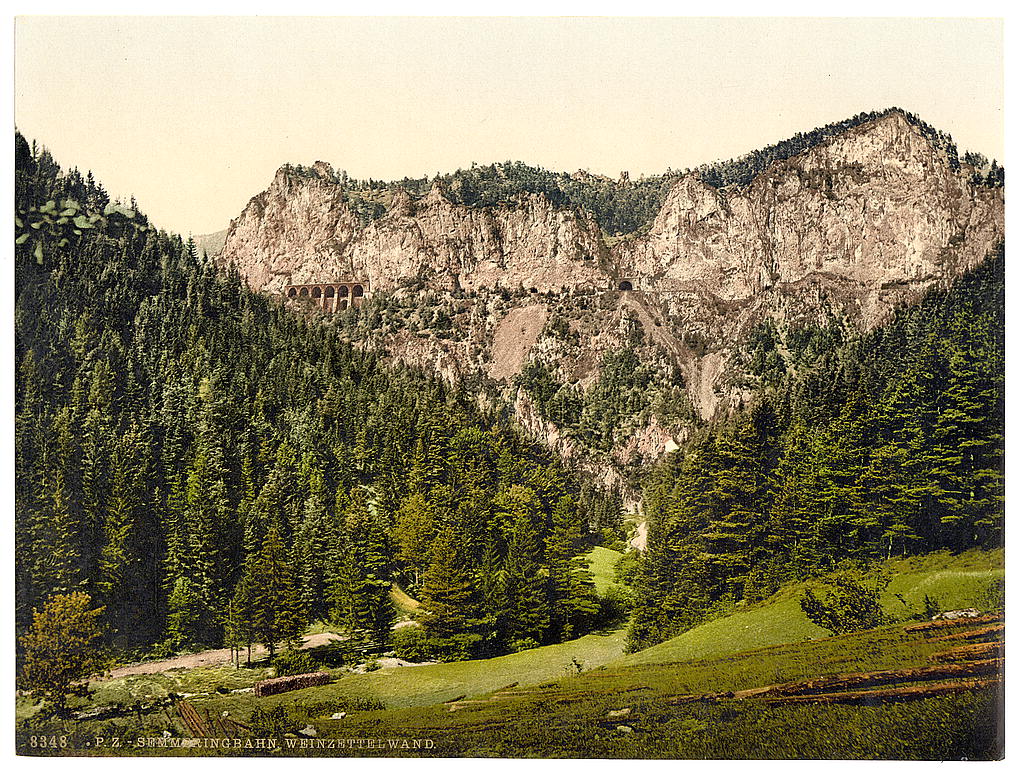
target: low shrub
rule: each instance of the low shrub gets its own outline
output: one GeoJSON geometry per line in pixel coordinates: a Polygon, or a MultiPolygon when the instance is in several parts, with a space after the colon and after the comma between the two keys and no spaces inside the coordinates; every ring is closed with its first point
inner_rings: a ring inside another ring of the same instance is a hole
{"type": "Polygon", "coordinates": [[[414,662],[433,660],[449,662],[470,659],[478,654],[483,640],[482,635],[469,633],[457,634],[448,638],[430,637],[422,627],[397,629],[393,634],[392,647],[396,657],[414,662]]]}
{"type": "Polygon", "coordinates": [[[599,606],[595,622],[596,626],[601,628],[624,622],[628,619],[632,608],[632,601],[629,591],[618,585],[611,585],[598,599],[599,606]]]}
{"type": "Polygon", "coordinates": [[[994,580],[986,587],[981,596],[980,605],[984,611],[1002,613],[1005,611],[1005,579],[1001,577],[994,580]]]}
{"type": "Polygon", "coordinates": [[[298,650],[285,650],[276,656],[273,662],[276,676],[288,676],[316,672],[319,668],[319,664],[306,652],[298,650]]]}
{"type": "Polygon", "coordinates": [[[367,711],[381,710],[386,708],[386,704],[381,700],[373,698],[343,698],[304,704],[300,704],[295,707],[296,714],[307,721],[327,717],[340,712],[367,711]]]}
{"type": "Polygon", "coordinates": [[[420,627],[407,627],[394,630],[392,637],[393,649],[397,658],[413,662],[421,662],[431,659],[427,645],[428,638],[424,630],[420,627]]]}
{"type": "Polygon", "coordinates": [[[821,599],[811,589],[806,589],[800,601],[800,606],[811,621],[834,634],[844,633],[878,627],[890,620],[883,612],[880,598],[890,578],[883,574],[871,576],[850,570],[846,570],[824,580],[828,588],[821,599]]]}
{"type": "Polygon", "coordinates": [[[335,640],[307,651],[313,661],[321,666],[336,668],[355,663],[358,659],[349,642],[335,640]]]}

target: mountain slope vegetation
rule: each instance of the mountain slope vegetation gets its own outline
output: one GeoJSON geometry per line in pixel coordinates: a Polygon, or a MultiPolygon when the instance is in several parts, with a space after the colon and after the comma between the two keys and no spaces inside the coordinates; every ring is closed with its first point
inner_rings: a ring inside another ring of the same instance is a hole
{"type": "Polygon", "coordinates": [[[709,428],[685,451],[672,454],[653,474],[644,499],[649,520],[648,550],[633,577],[638,592],[630,646],[639,649],[691,626],[718,604],[760,600],[787,581],[832,570],[843,561],[875,561],[897,555],[996,546],[1002,543],[1003,499],[1004,312],[1003,261],[1001,252],[945,290],[932,291],[921,304],[900,310],[887,326],[865,335],[846,335],[840,325],[823,328],[780,327],[768,322],[755,331],[744,351],[745,367],[761,384],[756,402],[727,421],[709,428]]]}
{"type": "MultiPolygon", "coordinates": [[[[344,170],[336,173],[337,180],[348,193],[347,202],[357,210],[364,222],[384,216],[390,199],[385,193],[399,188],[418,198],[426,195],[433,184],[440,183],[451,202],[476,208],[510,205],[523,194],[542,194],[557,206],[578,208],[592,215],[607,235],[618,237],[635,233],[649,226],[665,200],[671,186],[688,172],[670,169],[659,175],[644,176],[635,181],[624,175],[618,180],[582,171],[576,173],[556,172],[517,161],[507,161],[499,163],[478,164],[430,179],[426,177],[389,181],[352,179],[344,170]]],[[[952,168],[959,169],[962,163],[975,168],[978,185],[1003,186],[1005,170],[996,163],[973,153],[961,156],[951,136],[929,125],[916,115],[897,107],[860,113],[855,116],[806,131],[737,158],[701,166],[696,170],[704,182],[716,188],[748,184],[773,162],[788,159],[846,131],[895,113],[902,115],[922,132],[947,159],[952,168]]],[[[300,164],[288,167],[297,174],[314,174],[300,164]]]]}
{"type": "MultiPolygon", "coordinates": [[[[892,757],[899,758],[998,757],[998,694],[994,689],[970,691],[901,704],[774,706],[722,696],[704,701],[679,701],[681,695],[734,692],[787,681],[935,664],[932,655],[958,645],[953,641],[930,640],[905,628],[920,612],[920,592],[935,594],[946,605],[996,609],[985,592],[991,580],[1001,577],[1002,552],[973,550],[957,555],[942,553],[888,562],[892,577],[884,602],[897,624],[827,639],[801,615],[795,601],[803,584],[790,584],[766,601],[728,614],[658,646],[619,658],[624,637],[591,635],[579,640],[483,661],[382,669],[364,674],[340,673],[334,684],[258,699],[246,692],[226,695],[217,687],[243,688],[261,675],[248,670],[214,669],[128,677],[96,683],[88,706],[127,706],[175,691],[197,693],[191,700],[202,710],[246,721],[256,711],[282,711],[295,728],[312,723],[319,739],[364,737],[433,738],[437,747],[420,753],[441,756],[464,754],[558,756],[599,753],[610,757],[892,757]]],[[[107,733],[154,735],[175,729],[159,711],[137,717],[125,715],[104,722],[107,733]]],[[[287,754],[322,754],[312,744],[290,746],[285,738],[279,742],[287,754]]],[[[101,723],[85,720],[77,732],[93,733],[101,723]]],[[[29,717],[30,701],[18,699],[18,716],[29,717]]]]}
{"type": "Polygon", "coordinates": [[[308,621],[322,619],[381,644],[390,639],[392,582],[399,581],[423,601],[428,650],[449,658],[526,648],[580,635],[596,624],[597,599],[583,560],[593,512],[619,506],[593,487],[582,487],[552,454],[525,441],[506,418],[480,408],[457,388],[344,343],[331,330],[294,314],[219,271],[188,242],[153,228],[136,209],[113,202],[92,178],[61,171],[47,152],[31,147],[17,136],[16,350],[17,620],[21,629],[53,594],[86,591],[103,609],[110,641],[121,647],[177,649],[221,644],[280,643],[296,637],[308,621]]]}

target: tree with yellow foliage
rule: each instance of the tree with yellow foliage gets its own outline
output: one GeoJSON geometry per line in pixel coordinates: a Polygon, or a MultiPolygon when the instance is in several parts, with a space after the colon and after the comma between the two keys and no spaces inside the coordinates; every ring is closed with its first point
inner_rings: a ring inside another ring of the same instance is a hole
{"type": "Polygon", "coordinates": [[[90,609],[93,601],[88,594],[80,592],[52,596],[41,611],[34,610],[32,627],[19,639],[23,648],[22,683],[35,696],[49,701],[59,714],[63,712],[73,683],[103,669],[106,663],[99,650],[97,640],[103,635],[97,619],[105,608],[90,609]]]}

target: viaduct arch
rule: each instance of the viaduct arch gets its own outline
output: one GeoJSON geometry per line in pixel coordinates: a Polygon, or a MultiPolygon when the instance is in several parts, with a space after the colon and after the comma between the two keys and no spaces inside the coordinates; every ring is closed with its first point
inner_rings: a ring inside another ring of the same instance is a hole
{"type": "Polygon", "coordinates": [[[327,313],[333,313],[360,306],[369,288],[369,283],[361,280],[355,281],[286,285],[283,291],[284,296],[290,300],[297,300],[314,305],[327,313]]]}

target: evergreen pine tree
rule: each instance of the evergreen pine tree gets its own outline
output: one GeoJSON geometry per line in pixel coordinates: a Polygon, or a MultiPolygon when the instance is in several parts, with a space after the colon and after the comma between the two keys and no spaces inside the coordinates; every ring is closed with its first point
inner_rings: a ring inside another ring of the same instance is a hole
{"type": "Polygon", "coordinates": [[[423,626],[429,636],[440,639],[449,639],[458,634],[472,632],[471,627],[475,579],[472,571],[465,558],[465,549],[456,533],[449,527],[441,527],[429,550],[430,561],[422,577],[421,586],[421,600],[424,613],[423,626]]]}
{"type": "Polygon", "coordinates": [[[259,551],[247,566],[242,587],[246,589],[239,601],[244,604],[249,598],[251,614],[248,621],[252,628],[253,639],[267,646],[271,660],[279,643],[285,642],[290,644],[298,641],[306,625],[298,591],[295,584],[291,563],[285,546],[276,528],[272,526],[268,532],[259,551]]]}

